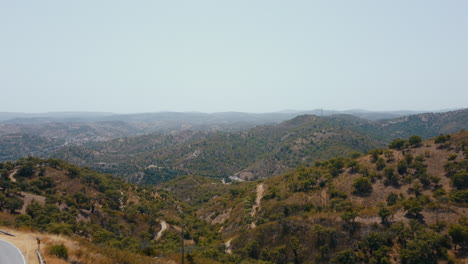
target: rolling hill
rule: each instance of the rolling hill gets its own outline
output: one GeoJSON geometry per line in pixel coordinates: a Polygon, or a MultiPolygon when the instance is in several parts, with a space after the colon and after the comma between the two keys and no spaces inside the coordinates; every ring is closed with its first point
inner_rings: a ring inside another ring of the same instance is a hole
{"type": "MultiPolygon", "coordinates": [[[[451,135],[442,135],[422,142],[416,137],[406,140],[394,140],[390,145],[393,149],[373,149],[369,154],[353,158],[338,157],[316,162],[310,166],[301,166],[278,176],[256,181],[224,183],[202,176],[182,176],[155,187],[129,184],[108,174],[102,174],[55,159],[43,160],[31,157],[12,162],[0,163],[0,224],[11,229],[26,228],[64,236],[75,242],[65,242],[70,252],[68,260],[83,263],[105,263],[117,259],[132,263],[179,263],[182,225],[187,262],[196,263],[418,263],[462,262],[467,260],[468,224],[468,195],[468,132],[464,131],[451,135]],[[147,259],[145,255],[158,258],[147,259]]],[[[284,126],[303,124],[302,120],[293,120],[284,126]]]]}
{"type": "Polygon", "coordinates": [[[322,117],[303,115],[276,125],[258,126],[249,130],[234,132],[224,132],[220,131],[208,132],[185,131],[168,134],[151,134],[142,136],[116,139],[110,141],[79,146],[68,146],[54,153],[51,157],[64,159],[70,162],[120,176],[134,182],[155,184],[169,180],[177,176],[192,174],[227,179],[233,177],[243,179],[250,179],[266,178],[281,174],[302,164],[309,164],[339,155],[344,156],[354,155],[358,152],[366,152],[373,148],[385,146],[394,138],[421,134],[425,138],[435,136],[441,133],[453,133],[466,128],[468,121],[468,109],[434,114],[423,114],[388,120],[374,122],[348,115],[337,115],[322,117]]]}

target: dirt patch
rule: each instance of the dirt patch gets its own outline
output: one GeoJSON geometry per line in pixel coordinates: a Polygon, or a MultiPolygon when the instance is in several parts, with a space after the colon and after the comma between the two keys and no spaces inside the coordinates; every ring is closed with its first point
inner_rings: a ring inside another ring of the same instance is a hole
{"type": "Polygon", "coordinates": [[[22,199],[24,203],[22,208],[19,212],[22,214],[25,214],[26,212],[26,208],[31,204],[32,200],[36,200],[38,202],[42,205],[44,205],[46,200],[46,197],[29,193],[23,192],[21,192],[22,199]]]}
{"type": "Polygon", "coordinates": [[[225,242],[225,253],[230,254],[232,254],[231,243],[233,239],[233,238],[230,239],[225,242]]]}
{"type": "Polygon", "coordinates": [[[230,212],[232,211],[232,207],[225,212],[215,217],[211,222],[212,225],[217,224],[221,224],[228,220],[230,216],[230,212]]]}
{"type": "MultiPolygon", "coordinates": [[[[251,215],[253,218],[256,214],[261,208],[261,201],[264,195],[265,188],[263,183],[259,184],[258,183],[256,190],[256,199],[254,204],[252,207],[251,215]]],[[[253,221],[250,226],[251,230],[252,229],[256,228],[256,225],[253,221]]]]}
{"type": "Polygon", "coordinates": [[[16,174],[17,170],[15,170],[17,169],[13,170],[13,172],[9,174],[9,178],[12,182],[16,182],[16,178],[15,180],[14,175],[16,174]]]}
{"type": "Polygon", "coordinates": [[[166,222],[163,219],[161,222],[160,220],[161,229],[156,235],[154,239],[154,240],[158,240],[162,237],[163,233],[167,230],[168,226],[166,222]]]}

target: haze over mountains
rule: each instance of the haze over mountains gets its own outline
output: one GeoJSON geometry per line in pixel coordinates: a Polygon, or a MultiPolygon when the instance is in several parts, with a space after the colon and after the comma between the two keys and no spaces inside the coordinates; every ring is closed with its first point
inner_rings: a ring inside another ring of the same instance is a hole
{"type": "Polygon", "coordinates": [[[116,121],[114,120],[125,121],[145,121],[170,120],[183,120],[187,121],[191,118],[202,118],[206,120],[229,120],[246,121],[250,119],[263,119],[282,120],[289,119],[295,116],[306,114],[320,115],[347,114],[358,116],[372,120],[393,118],[408,115],[429,112],[441,112],[450,111],[456,109],[431,111],[400,110],[392,111],[371,111],[358,109],[341,111],[337,110],[316,109],[303,111],[297,110],[286,110],[268,113],[229,112],[208,113],[196,112],[173,112],[169,111],[165,112],[143,113],[121,114],[106,112],[59,112],[37,113],[0,112],[0,122],[13,123],[30,123],[53,122],[77,122],[116,121]]]}

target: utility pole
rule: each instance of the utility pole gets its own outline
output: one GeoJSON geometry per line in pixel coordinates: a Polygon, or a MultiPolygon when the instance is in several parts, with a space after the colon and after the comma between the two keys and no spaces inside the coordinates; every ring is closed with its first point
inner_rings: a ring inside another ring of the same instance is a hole
{"type": "Polygon", "coordinates": [[[182,225],[181,241],[182,253],[182,262],[180,263],[184,264],[184,225],[182,225]]]}

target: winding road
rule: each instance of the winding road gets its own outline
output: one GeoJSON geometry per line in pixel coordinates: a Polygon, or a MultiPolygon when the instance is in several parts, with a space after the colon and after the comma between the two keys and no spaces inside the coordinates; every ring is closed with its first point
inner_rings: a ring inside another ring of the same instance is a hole
{"type": "Polygon", "coordinates": [[[17,248],[13,245],[5,241],[0,239],[0,263],[11,264],[26,264],[24,257],[18,248],[17,248]]]}

